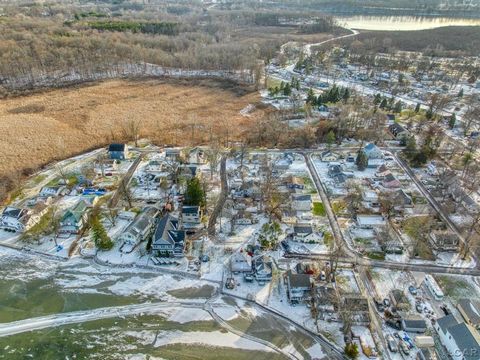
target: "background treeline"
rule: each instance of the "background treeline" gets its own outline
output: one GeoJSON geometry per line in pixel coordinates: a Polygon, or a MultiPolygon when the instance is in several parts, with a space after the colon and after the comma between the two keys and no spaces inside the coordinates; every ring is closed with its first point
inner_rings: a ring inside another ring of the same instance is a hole
{"type": "Polygon", "coordinates": [[[458,27],[452,26],[434,29],[410,32],[411,31],[400,31],[396,32],[380,31],[361,32],[353,41],[349,40],[342,43],[354,44],[358,48],[361,44],[367,45],[371,52],[391,52],[396,50],[421,52],[429,56],[477,56],[480,48],[480,27],[476,26],[458,27]]]}
{"type": "MultiPolygon", "coordinates": [[[[332,18],[298,12],[258,11],[251,10],[223,11],[216,8],[209,9],[199,2],[150,1],[142,4],[131,1],[98,2],[93,6],[81,1],[75,2],[58,0],[43,4],[23,2],[4,5],[0,19],[0,94],[21,87],[34,87],[56,79],[80,78],[80,81],[106,78],[105,74],[121,73],[124,77],[133,66],[148,63],[170,68],[183,69],[240,71],[259,75],[264,62],[268,61],[283,43],[294,40],[306,41],[302,37],[317,33],[334,31],[336,26],[332,18]],[[300,27],[310,21],[311,27],[300,27]],[[269,26],[268,32],[262,28],[269,26]]],[[[65,80],[56,85],[61,86],[65,80]]]]}

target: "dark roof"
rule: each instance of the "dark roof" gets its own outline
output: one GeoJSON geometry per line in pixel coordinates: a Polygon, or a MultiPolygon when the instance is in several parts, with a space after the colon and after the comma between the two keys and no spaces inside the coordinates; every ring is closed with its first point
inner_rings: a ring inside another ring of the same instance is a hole
{"type": "Polygon", "coordinates": [[[460,299],[458,302],[457,306],[462,308],[468,318],[469,319],[465,319],[469,321],[474,325],[476,325],[480,324],[480,312],[477,305],[474,303],[469,299],[460,299]]]}
{"type": "Polygon", "coordinates": [[[477,340],[472,333],[469,327],[464,323],[460,323],[453,326],[448,329],[448,330],[460,350],[464,352],[463,354],[465,360],[478,360],[478,354],[480,354],[480,348],[479,344],[477,340]]]}
{"type": "Polygon", "coordinates": [[[199,207],[197,206],[183,206],[182,209],[182,214],[198,214],[199,212],[199,207]]]}
{"type": "Polygon", "coordinates": [[[458,322],[455,317],[451,314],[446,316],[445,316],[437,320],[437,323],[438,325],[445,334],[447,330],[447,329],[457,324],[458,324],[458,322]]]}
{"type": "Polygon", "coordinates": [[[307,194],[301,194],[299,195],[294,195],[293,198],[294,201],[311,201],[311,195],[307,194]]]}
{"type": "Polygon", "coordinates": [[[111,152],[115,151],[116,152],[121,152],[125,151],[125,144],[115,143],[113,143],[109,145],[108,151],[111,152]]]}
{"type": "Polygon", "coordinates": [[[153,244],[156,244],[164,242],[169,244],[175,247],[181,246],[183,249],[183,245],[185,238],[185,231],[179,229],[178,219],[167,213],[158,223],[154,235],[153,244]]]}
{"type": "Polygon", "coordinates": [[[405,328],[409,328],[424,329],[427,327],[425,320],[421,319],[404,319],[403,322],[405,324],[405,328]]]}
{"type": "Polygon", "coordinates": [[[23,214],[24,213],[23,209],[11,207],[6,207],[3,212],[2,215],[3,216],[15,218],[20,218],[23,214]]]}
{"type": "Polygon", "coordinates": [[[294,233],[304,233],[309,234],[313,233],[313,231],[312,227],[307,225],[302,225],[304,226],[294,226],[294,233]]]}
{"type": "Polygon", "coordinates": [[[311,285],[310,279],[310,275],[308,274],[296,274],[291,272],[293,271],[288,271],[287,274],[288,279],[288,283],[291,288],[309,288],[311,285]]]}
{"type": "Polygon", "coordinates": [[[389,126],[389,130],[395,135],[401,132],[405,132],[407,130],[404,127],[397,123],[394,123],[389,126]]]}
{"type": "Polygon", "coordinates": [[[385,176],[385,181],[387,182],[391,182],[396,180],[394,176],[390,173],[385,176]]]}

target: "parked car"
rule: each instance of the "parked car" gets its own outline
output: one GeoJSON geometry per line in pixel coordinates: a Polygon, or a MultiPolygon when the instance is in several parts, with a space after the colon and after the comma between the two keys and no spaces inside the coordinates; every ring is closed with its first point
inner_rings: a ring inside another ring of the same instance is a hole
{"type": "Polygon", "coordinates": [[[416,307],[416,311],[420,313],[424,312],[423,311],[423,306],[421,304],[417,304],[416,307]]]}
{"type": "Polygon", "coordinates": [[[397,344],[394,339],[391,335],[388,335],[386,338],[387,343],[390,350],[390,351],[395,353],[398,352],[398,348],[397,344]]]}
{"type": "Polygon", "coordinates": [[[418,294],[418,290],[415,286],[411,285],[408,289],[410,293],[414,296],[416,296],[418,294]]]}
{"type": "Polygon", "coordinates": [[[402,351],[405,355],[409,355],[410,351],[409,346],[403,341],[400,342],[400,347],[402,351]]]}
{"type": "Polygon", "coordinates": [[[384,298],[386,299],[383,299],[383,304],[387,307],[391,306],[390,305],[390,300],[388,298],[384,298]]]}

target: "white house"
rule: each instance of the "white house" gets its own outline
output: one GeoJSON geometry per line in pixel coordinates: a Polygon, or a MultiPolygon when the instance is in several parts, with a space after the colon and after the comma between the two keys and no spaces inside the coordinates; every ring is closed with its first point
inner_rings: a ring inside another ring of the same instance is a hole
{"type": "Polygon", "coordinates": [[[207,157],[203,149],[196,147],[192,149],[191,149],[188,155],[188,162],[191,164],[196,164],[200,165],[201,164],[205,164],[207,161],[207,157]]]}
{"type": "Polygon", "coordinates": [[[476,330],[471,326],[463,322],[459,322],[454,316],[450,314],[437,320],[434,327],[439,336],[440,340],[447,350],[448,354],[455,360],[478,360],[480,357],[480,336],[476,330]]]}
{"type": "Polygon", "coordinates": [[[292,197],[292,208],[297,211],[310,211],[312,207],[312,202],[311,195],[307,194],[293,194],[292,197]]]}
{"type": "Polygon", "coordinates": [[[233,273],[242,273],[246,272],[248,273],[252,272],[252,267],[250,259],[245,253],[240,251],[240,252],[233,254],[230,260],[230,268],[233,273]]]}
{"type": "Polygon", "coordinates": [[[38,204],[34,210],[19,208],[8,206],[4,209],[0,218],[0,228],[4,228],[2,229],[13,232],[22,232],[27,230],[40,221],[41,217],[48,211],[48,207],[43,204],[38,204]]]}
{"type": "Polygon", "coordinates": [[[183,206],[182,209],[182,218],[183,224],[186,224],[197,225],[201,223],[201,211],[199,206],[183,206]]]}
{"type": "Polygon", "coordinates": [[[372,229],[376,227],[383,226],[386,224],[385,220],[383,216],[377,215],[357,215],[356,220],[358,227],[365,229],[372,229]]]}
{"type": "Polygon", "coordinates": [[[118,238],[118,241],[123,242],[121,249],[122,252],[129,253],[134,250],[135,246],[146,239],[150,235],[153,228],[154,222],[153,218],[146,214],[141,214],[131,223],[127,227],[118,238]]]}
{"type": "Polygon", "coordinates": [[[339,160],[340,159],[340,155],[330,150],[326,150],[320,154],[321,160],[323,162],[335,162],[339,160]]]}
{"type": "Polygon", "coordinates": [[[39,193],[39,196],[42,197],[51,197],[49,196],[56,197],[62,195],[62,193],[67,189],[63,186],[44,186],[46,187],[42,187],[39,193]]]}

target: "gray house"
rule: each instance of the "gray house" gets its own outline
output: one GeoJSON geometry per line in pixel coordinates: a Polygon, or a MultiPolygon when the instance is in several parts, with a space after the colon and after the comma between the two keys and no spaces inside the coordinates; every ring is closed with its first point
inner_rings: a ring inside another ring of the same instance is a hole
{"type": "Polygon", "coordinates": [[[119,241],[123,242],[121,249],[122,252],[129,253],[141,242],[147,239],[151,233],[154,223],[154,219],[147,214],[141,214],[131,223],[127,227],[125,230],[118,238],[119,241]]]}
{"type": "Polygon", "coordinates": [[[288,298],[291,303],[297,302],[309,299],[311,296],[312,283],[311,282],[311,276],[308,274],[296,274],[291,271],[288,271],[285,277],[285,280],[287,288],[287,294],[288,298]]]}
{"type": "Polygon", "coordinates": [[[157,224],[153,237],[151,248],[154,255],[162,257],[182,257],[185,249],[185,231],[180,229],[179,223],[178,219],[167,213],[157,224]]]}
{"type": "Polygon", "coordinates": [[[255,275],[256,280],[259,282],[266,282],[271,280],[273,271],[273,265],[272,261],[270,257],[266,255],[258,255],[253,258],[252,265],[252,269],[255,275]]]}

